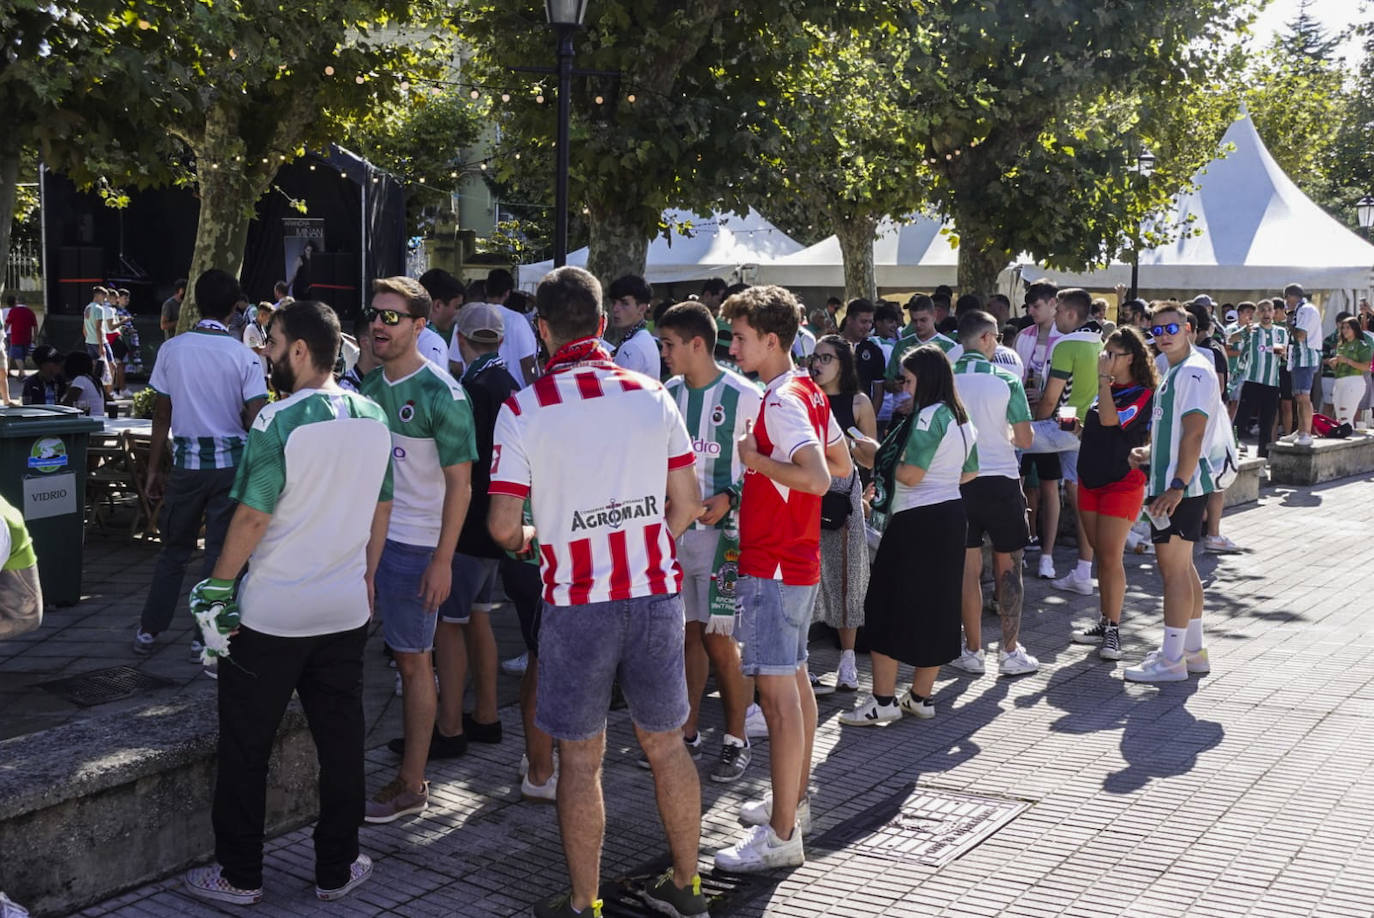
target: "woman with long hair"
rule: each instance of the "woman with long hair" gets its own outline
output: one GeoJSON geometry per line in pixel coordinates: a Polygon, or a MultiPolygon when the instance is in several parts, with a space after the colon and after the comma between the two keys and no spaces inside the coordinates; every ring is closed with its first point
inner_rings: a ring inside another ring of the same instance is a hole
{"type": "Polygon", "coordinates": [[[1370,372],[1372,347],[1357,319],[1352,317],[1340,321],[1337,330],[1337,339],[1334,356],[1327,361],[1334,371],[1333,401],[1336,422],[1354,426],[1361,401],[1365,395],[1367,378],[1370,372]]]}
{"type": "Polygon", "coordinates": [[[906,712],[923,719],[935,716],[930,698],[939,668],[961,653],[961,608],[967,522],[959,485],[977,476],[976,432],[956,391],[950,362],[936,344],[916,348],[902,358],[903,389],[913,398],[913,410],[885,437],[875,460],[874,517],[883,533],[872,569],[864,610],[872,661],[873,695],[839,718],[842,724],[853,726],[879,725],[897,720],[906,712]],[[915,667],[910,691],[897,700],[896,689],[899,662],[915,667]]]}
{"type": "MultiPolygon", "coordinates": [[[[820,539],[821,577],[813,618],[837,629],[842,651],[834,688],[854,692],[859,688],[854,648],[857,629],[864,624],[864,600],[869,578],[869,562],[862,506],[863,483],[856,467],[848,477],[832,478],[830,489],[823,501],[820,539]]],[[[854,353],[849,341],[838,335],[827,335],[819,339],[808,361],[811,376],[826,394],[833,415],[840,429],[848,434],[855,464],[870,467],[876,450],[876,416],[870,399],[861,391],[854,353]],[[855,439],[850,431],[857,429],[863,436],[855,439]]]]}
{"type": "Polygon", "coordinates": [[[1158,373],[1149,348],[1140,332],[1132,326],[1121,326],[1107,339],[1098,362],[1098,394],[1084,421],[1079,460],[1079,511],[1083,530],[1097,558],[1100,616],[1098,624],[1072,633],[1074,643],[1099,645],[1099,655],[1106,660],[1122,659],[1119,630],[1125,589],[1124,548],[1132,525],[1139,519],[1145,496],[1146,475],[1140,470],[1131,468],[1129,458],[1132,449],[1149,443],[1153,395],[1158,386],[1158,373]]]}

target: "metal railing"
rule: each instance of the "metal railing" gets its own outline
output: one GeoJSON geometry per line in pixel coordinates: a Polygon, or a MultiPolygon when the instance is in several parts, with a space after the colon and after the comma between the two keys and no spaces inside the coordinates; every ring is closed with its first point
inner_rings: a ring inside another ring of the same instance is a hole
{"type": "Polygon", "coordinates": [[[35,241],[13,240],[4,268],[3,286],[6,291],[17,292],[36,292],[42,290],[42,269],[39,248],[35,241]]]}

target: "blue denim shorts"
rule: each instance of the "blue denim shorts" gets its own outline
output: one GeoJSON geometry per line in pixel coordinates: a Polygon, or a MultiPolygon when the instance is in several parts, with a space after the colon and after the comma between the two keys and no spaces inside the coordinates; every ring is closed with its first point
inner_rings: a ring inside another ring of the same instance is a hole
{"type": "Polygon", "coordinates": [[[1310,395],[1317,369],[1316,365],[1308,367],[1295,367],[1291,370],[1292,390],[1295,395],[1310,395]]]}
{"type": "Polygon", "coordinates": [[[438,611],[426,612],[420,592],[421,578],[433,555],[433,548],[407,544],[387,539],[375,574],[375,609],[382,619],[384,640],[394,652],[420,653],[432,651],[438,611]]]}
{"type": "Polygon", "coordinates": [[[743,671],[746,676],[767,675],[793,675],[807,660],[808,633],[819,585],[793,585],[777,580],[741,575],[737,582],[738,613],[734,637],[740,642],[743,671]]]}
{"type": "Polygon", "coordinates": [[[465,624],[469,622],[471,611],[490,612],[498,565],[497,559],[476,557],[455,552],[451,567],[452,575],[450,595],[440,606],[439,615],[441,620],[448,623],[465,624]]]}
{"type": "Polygon", "coordinates": [[[680,729],[689,714],[684,665],[684,614],[681,596],[673,594],[572,606],[555,606],[544,602],[538,637],[538,688],[535,725],[557,739],[573,741],[595,738],[605,730],[613,683],[618,679],[634,724],[644,732],[659,733],[680,729]]]}

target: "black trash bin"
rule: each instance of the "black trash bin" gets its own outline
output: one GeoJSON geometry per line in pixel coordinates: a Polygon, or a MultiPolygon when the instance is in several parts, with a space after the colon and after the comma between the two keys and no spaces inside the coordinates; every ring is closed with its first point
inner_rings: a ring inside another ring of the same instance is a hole
{"type": "Polygon", "coordinates": [[[73,604],[80,600],[84,536],[84,515],[88,437],[103,428],[100,421],[87,417],[69,406],[29,406],[0,408],[0,493],[23,513],[38,557],[40,581],[46,603],[61,606],[73,604]]]}

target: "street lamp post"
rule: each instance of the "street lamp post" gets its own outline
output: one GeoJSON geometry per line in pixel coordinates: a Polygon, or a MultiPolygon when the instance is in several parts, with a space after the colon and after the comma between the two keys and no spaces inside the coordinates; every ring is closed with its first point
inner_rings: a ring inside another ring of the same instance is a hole
{"type": "MultiPolygon", "coordinates": [[[[1155,157],[1148,149],[1143,146],[1138,151],[1136,163],[1136,170],[1138,175],[1147,179],[1154,172],[1155,157]]],[[[1129,299],[1134,300],[1138,298],[1139,252],[1139,225],[1137,237],[1133,252],[1129,299]]]]}
{"type": "Polygon", "coordinates": [[[1374,227],[1374,197],[1366,195],[1357,202],[1356,207],[1358,223],[1368,239],[1372,227],[1374,227]]]}
{"type": "Polygon", "coordinates": [[[574,51],[572,36],[575,30],[581,26],[585,15],[587,0],[546,0],[545,5],[548,22],[554,28],[557,38],[558,104],[556,146],[556,192],[554,242],[554,265],[559,268],[566,264],[568,241],[568,186],[570,163],[570,135],[571,85],[574,51]]]}

